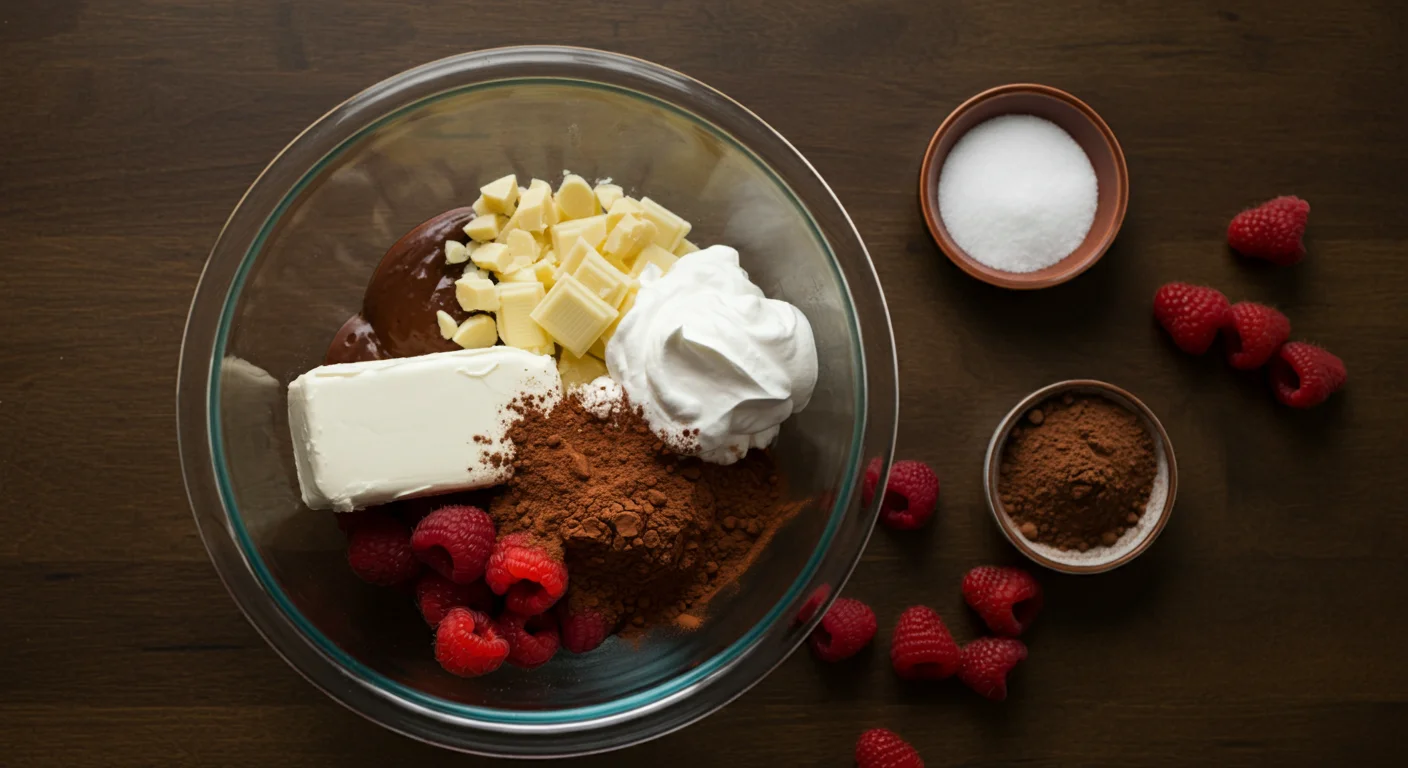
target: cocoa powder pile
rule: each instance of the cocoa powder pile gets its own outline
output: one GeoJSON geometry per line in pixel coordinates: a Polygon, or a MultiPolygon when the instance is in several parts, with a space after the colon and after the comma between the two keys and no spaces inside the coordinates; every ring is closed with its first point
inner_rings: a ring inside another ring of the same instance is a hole
{"type": "Polygon", "coordinates": [[[666,622],[689,630],[699,625],[710,600],[748,568],[778,529],[802,506],[788,501],[772,460],[764,451],[754,451],[735,465],[721,466],[678,455],[653,434],[637,410],[624,403],[602,418],[587,409],[577,395],[568,395],[548,413],[533,402],[520,407],[522,417],[508,432],[516,452],[510,459],[514,474],[490,503],[489,511],[502,533],[527,531],[551,548],[562,548],[569,573],[568,606],[588,607],[602,613],[626,635],[666,622]]]}
{"type": "Polygon", "coordinates": [[[1046,401],[1028,413],[1022,425],[1012,431],[1001,461],[998,489],[1002,505],[1025,538],[1065,550],[1086,551],[1097,546],[1112,546],[1144,514],[1157,470],[1153,440],[1134,413],[1103,397],[1066,395],[1046,401]]]}

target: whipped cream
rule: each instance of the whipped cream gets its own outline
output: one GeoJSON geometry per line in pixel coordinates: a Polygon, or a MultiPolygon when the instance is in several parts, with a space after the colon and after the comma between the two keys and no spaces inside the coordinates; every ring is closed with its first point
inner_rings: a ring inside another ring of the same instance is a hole
{"type": "Polygon", "coordinates": [[[681,257],[664,277],[647,270],[633,308],[621,320],[605,351],[608,370],[663,441],[712,463],[733,464],[753,448],[767,447],[777,435],[781,423],[810,402],[819,369],[811,324],[798,308],[784,301],[768,299],[740,266],[738,251],[725,246],[713,246],[681,257]]]}

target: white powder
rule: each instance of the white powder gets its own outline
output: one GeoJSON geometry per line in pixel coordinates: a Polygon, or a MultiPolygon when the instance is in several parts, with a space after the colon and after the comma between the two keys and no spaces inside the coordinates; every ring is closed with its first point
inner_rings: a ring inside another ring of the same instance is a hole
{"type": "Polygon", "coordinates": [[[624,392],[621,386],[608,376],[601,376],[590,383],[574,387],[571,392],[587,411],[599,419],[606,420],[623,404],[624,392]]]}
{"type": "Polygon", "coordinates": [[[942,167],[938,185],[939,213],[951,237],[971,257],[990,268],[1013,273],[1031,273],[1059,262],[1079,246],[1091,228],[1097,205],[1097,179],[1091,161],[1070,135],[1054,123],[1031,115],[1008,115],[992,118],[970,129],[952,148],[942,167]]]}

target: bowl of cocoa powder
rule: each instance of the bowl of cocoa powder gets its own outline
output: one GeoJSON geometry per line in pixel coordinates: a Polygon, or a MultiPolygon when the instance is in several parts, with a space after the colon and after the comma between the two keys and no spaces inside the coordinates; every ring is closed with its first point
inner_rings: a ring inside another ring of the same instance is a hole
{"type": "Polygon", "coordinates": [[[983,472],[987,506],[1007,539],[1034,562],[1063,573],[1082,574],[1105,572],[1130,562],[1149,547],[1167,524],[1176,496],[1178,467],[1168,434],[1153,412],[1139,399],[1115,385],[1095,380],[1068,380],[1040,388],[1019,402],[1000,422],[989,444],[983,472]]]}

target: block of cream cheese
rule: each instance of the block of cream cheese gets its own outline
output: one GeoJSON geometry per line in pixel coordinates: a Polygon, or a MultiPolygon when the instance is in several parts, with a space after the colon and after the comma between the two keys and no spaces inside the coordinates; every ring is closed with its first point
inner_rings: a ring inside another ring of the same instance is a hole
{"type": "Polygon", "coordinates": [[[494,346],[406,358],[320,366],[298,377],[288,387],[288,411],[298,479],[306,506],[344,512],[400,499],[491,486],[505,481],[510,468],[492,466],[490,456],[513,454],[505,433],[515,414],[507,407],[521,396],[536,396],[549,409],[561,398],[560,378],[554,358],[511,347],[494,346]]]}

